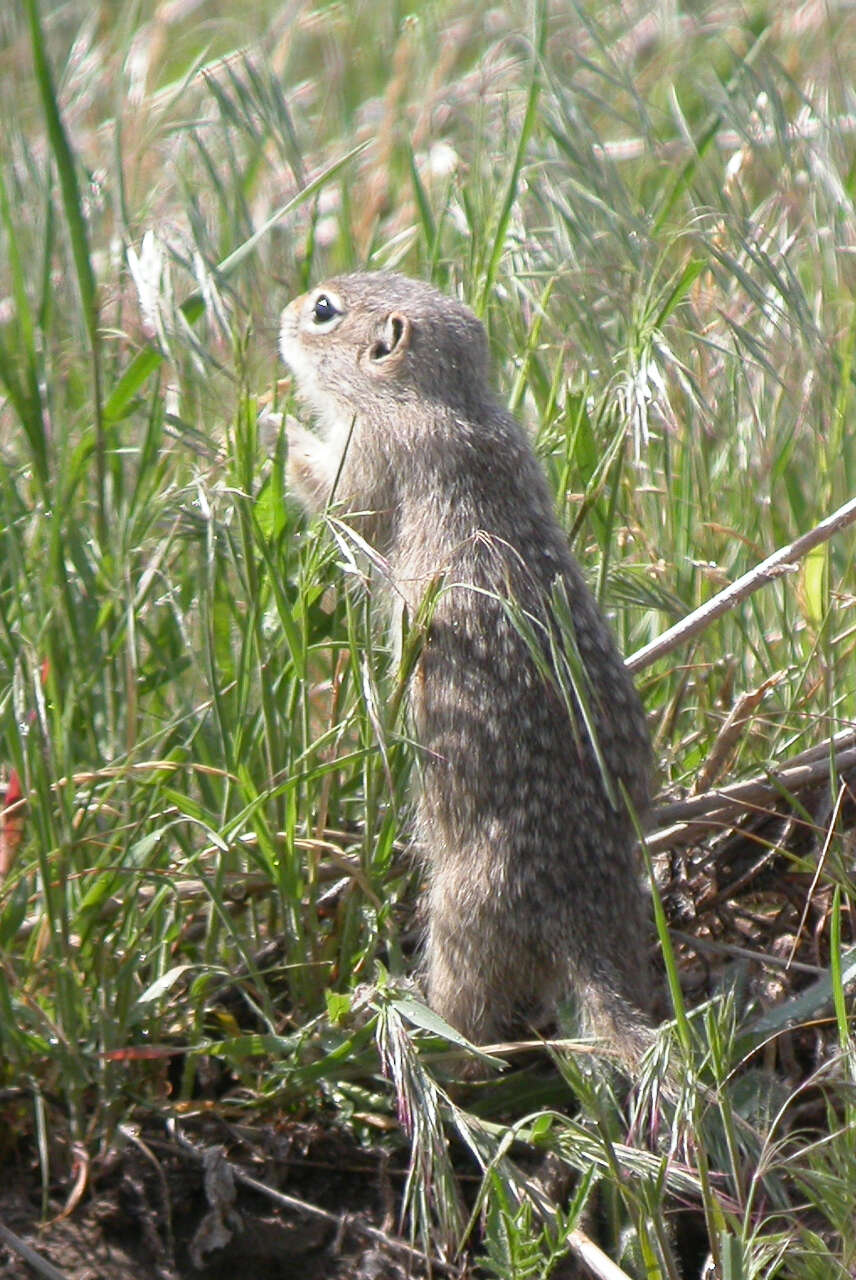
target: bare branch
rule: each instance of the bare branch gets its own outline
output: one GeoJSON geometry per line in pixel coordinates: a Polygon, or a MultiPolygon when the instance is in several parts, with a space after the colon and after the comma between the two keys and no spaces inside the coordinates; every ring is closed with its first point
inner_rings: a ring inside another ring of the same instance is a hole
{"type": "Polygon", "coordinates": [[[654,640],[637,651],[626,660],[626,666],[633,672],[641,670],[701,632],[714,621],[762,586],[796,567],[796,563],[811,550],[824,542],[856,520],[856,498],[853,498],[807,533],[780,549],[654,640]]]}
{"type": "Polygon", "coordinates": [[[784,767],[683,800],[659,806],[652,814],[652,831],[647,840],[649,850],[656,852],[698,839],[705,830],[732,825],[746,808],[769,805],[785,792],[794,794],[825,782],[829,777],[833,767],[838,774],[856,776],[856,730],[846,730],[830,739],[795,757],[784,767]]]}
{"type": "Polygon", "coordinates": [[[45,1258],[20,1237],[0,1222],[0,1240],[16,1253],[45,1280],[69,1280],[67,1273],[59,1271],[45,1258]]]}

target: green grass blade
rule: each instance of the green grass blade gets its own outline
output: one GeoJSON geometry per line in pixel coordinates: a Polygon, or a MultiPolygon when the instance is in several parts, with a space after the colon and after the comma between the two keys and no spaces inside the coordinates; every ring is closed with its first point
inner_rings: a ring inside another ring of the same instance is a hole
{"type": "Polygon", "coordinates": [[[518,193],[520,178],[529,142],[538,121],[538,106],[542,84],[542,63],[545,47],[547,24],[547,9],[544,0],[539,0],[535,13],[535,36],[532,56],[533,60],[525,113],[512,166],[499,215],[493,233],[493,241],[482,286],[479,302],[476,308],[477,314],[484,315],[495,284],[499,267],[506,245],[506,237],[511,216],[518,193]]]}
{"type": "Polygon", "coordinates": [[[48,444],[39,386],[39,363],[36,346],[35,323],[27,292],[24,268],[19,251],[6,182],[0,167],[0,220],[6,231],[8,269],[11,275],[14,301],[14,319],[8,327],[14,347],[7,345],[0,325],[0,378],[6,387],[29,442],[36,474],[43,493],[48,481],[48,444]]]}
{"type": "MultiPolygon", "coordinates": [[[[661,232],[680,197],[691,185],[702,159],[711,146],[723,122],[722,110],[713,110],[707,117],[700,131],[691,155],[679,169],[671,183],[666,185],[659,200],[653,227],[655,233],[661,232]]],[[[725,92],[727,96],[733,94],[741,77],[752,66],[768,43],[769,30],[765,29],[757,38],[729,80],[725,92]]]]}
{"type": "Polygon", "coordinates": [[[53,79],[47,56],[39,12],[38,0],[25,0],[30,32],[36,78],[40,93],[49,139],[59,175],[64,210],[69,230],[71,245],[87,331],[92,347],[96,347],[97,308],[96,285],[91,260],[85,216],[83,210],[74,157],[58,106],[53,79]]]}

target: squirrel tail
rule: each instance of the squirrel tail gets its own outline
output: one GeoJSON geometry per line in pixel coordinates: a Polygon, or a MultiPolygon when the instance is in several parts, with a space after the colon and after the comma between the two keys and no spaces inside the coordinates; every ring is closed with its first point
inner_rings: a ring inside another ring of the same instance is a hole
{"type": "Polygon", "coordinates": [[[638,1076],[642,1058],[654,1043],[656,1034],[655,1028],[647,1013],[637,1003],[620,993],[616,986],[599,975],[596,981],[593,977],[583,985],[581,1004],[587,1027],[615,1057],[623,1071],[633,1080],[638,1076]]]}
{"type": "MultiPolygon", "coordinates": [[[[604,1045],[625,1075],[634,1083],[638,1083],[642,1073],[642,1060],[657,1040],[657,1027],[646,1011],[603,981],[591,980],[585,984],[583,995],[583,1007],[588,1028],[604,1045]]],[[[674,1100],[680,1095],[683,1071],[679,1062],[670,1057],[667,1046],[663,1046],[667,1056],[647,1065],[657,1073],[659,1095],[674,1100]]]]}

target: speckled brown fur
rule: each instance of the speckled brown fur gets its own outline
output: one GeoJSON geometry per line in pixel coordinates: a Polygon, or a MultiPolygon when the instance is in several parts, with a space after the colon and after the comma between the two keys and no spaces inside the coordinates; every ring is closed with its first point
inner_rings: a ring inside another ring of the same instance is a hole
{"type": "Polygon", "coordinates": [[[490,387],[484,328],[466,307],[427,285],[390,272],[337,277],[291,303],[282,315],[281,352],[318,424],[315,433],[289,423],[289,484],[308,510],[316,511],[331,500],[389,562],[391,597],[415,616],[429,584],[442,580],[411,692],[411,712],[420,754],[417,841],[428,870],[427,994],[432,1007],[471,1039],[484,1044],[503,1036],[517,1015],[534,1016],[573,991],[589,1028],[632,1065],[648,1041],[647,897],[641,886],[625,792],[639,815],[648,803],[650,746],[641,705],[611,635],[557,523],[544,474],[521,427],[499,404],[490,387]],[[554,673],[560,633],[553,606],[557,587],[567,595],[600,765],[588,729],[554,673]],[[529,642],[521,635],[520,612],[532,628],[529,642]],[[533,660],[531,636],[537,637],[541,661],[533,660]]]}

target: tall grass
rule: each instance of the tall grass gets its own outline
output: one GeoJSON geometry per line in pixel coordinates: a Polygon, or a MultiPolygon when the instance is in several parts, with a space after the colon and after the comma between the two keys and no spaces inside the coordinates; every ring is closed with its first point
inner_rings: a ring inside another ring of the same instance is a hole
{"type": "MultiPolygon", "coordinates": [[[[689,1084],[668,1157],[631,1144],[611,1085],[561,1054],[551,1084],[514,1074],[463,1106],[448,1097],[434,1063],[437,1024],[399,985],[413,965],[413,876],[407,853],[410,758],[400,675],[373,616],[372,571],[342,526],[306,526],[284,494],[284,439],[258,413],[290,408],[275,357],[278,309],[309,281],[354,265],[398,266],[462,294],[487,322],[501,391],[534,433],[570,537],[628,653],[855,492],[852,99],[856,28],[846,8],[696,6],[691,12],[604,3],[491,10],[440,0],[413,11],[377,5],[206,7],[206,20],[149,4],[94,18],[83,3],[52,9],[30,0],[0,16],[0,762],[27,802],[3,818],[8,872],[0,887],[0,1083],[22,1091],[10,1124],[22,1141],[34,1132],[47,1183],[55,1127],[92,1149],[104,1148],[128,1114],[162,1116],[194,1096],[201,1064],[220,1062],[240,1083],[221,1103],[227,1113],[324,1106],[359,1129],[355,1113],[395,1108],[384,1062],[415,1140],[408,1201],[422,1241],[451,1255],[481,1213],[481,1256],[489,1275],[542,1275],[595,1193],[606,1240],[629,1274],[678,1275],[666,1205],[695,1200],[721,1275],[844,1276],[854,1264],[852,1052],[840,952],[852,939],[853,845],[833,827],[819,877],[835,908],[817,922],[819,964],[830,969],[840,1055],[819,1068],[828,1104],[826,1131],[799,1132],[799,1074],[735,1073],[761,993],[717,994],[693,1018],[689,1084]],[[582,1175],[574,1200],[544,1225],[510,1147],[515,1134],[557,1151],[582,1175]],[[446,1142],[455,1131],[484,1177],[474,1219],[460,1200],[446,1142]],[[172,1057],[184,1063],[180,1083],[166,1083],[172,1057]]],[[[736,697],[764,689],[728,767],[733,775],[768,767],[856,719],[852,537],[841,536],[642,679],[665,785],[690,787],[736,697]]]]}

